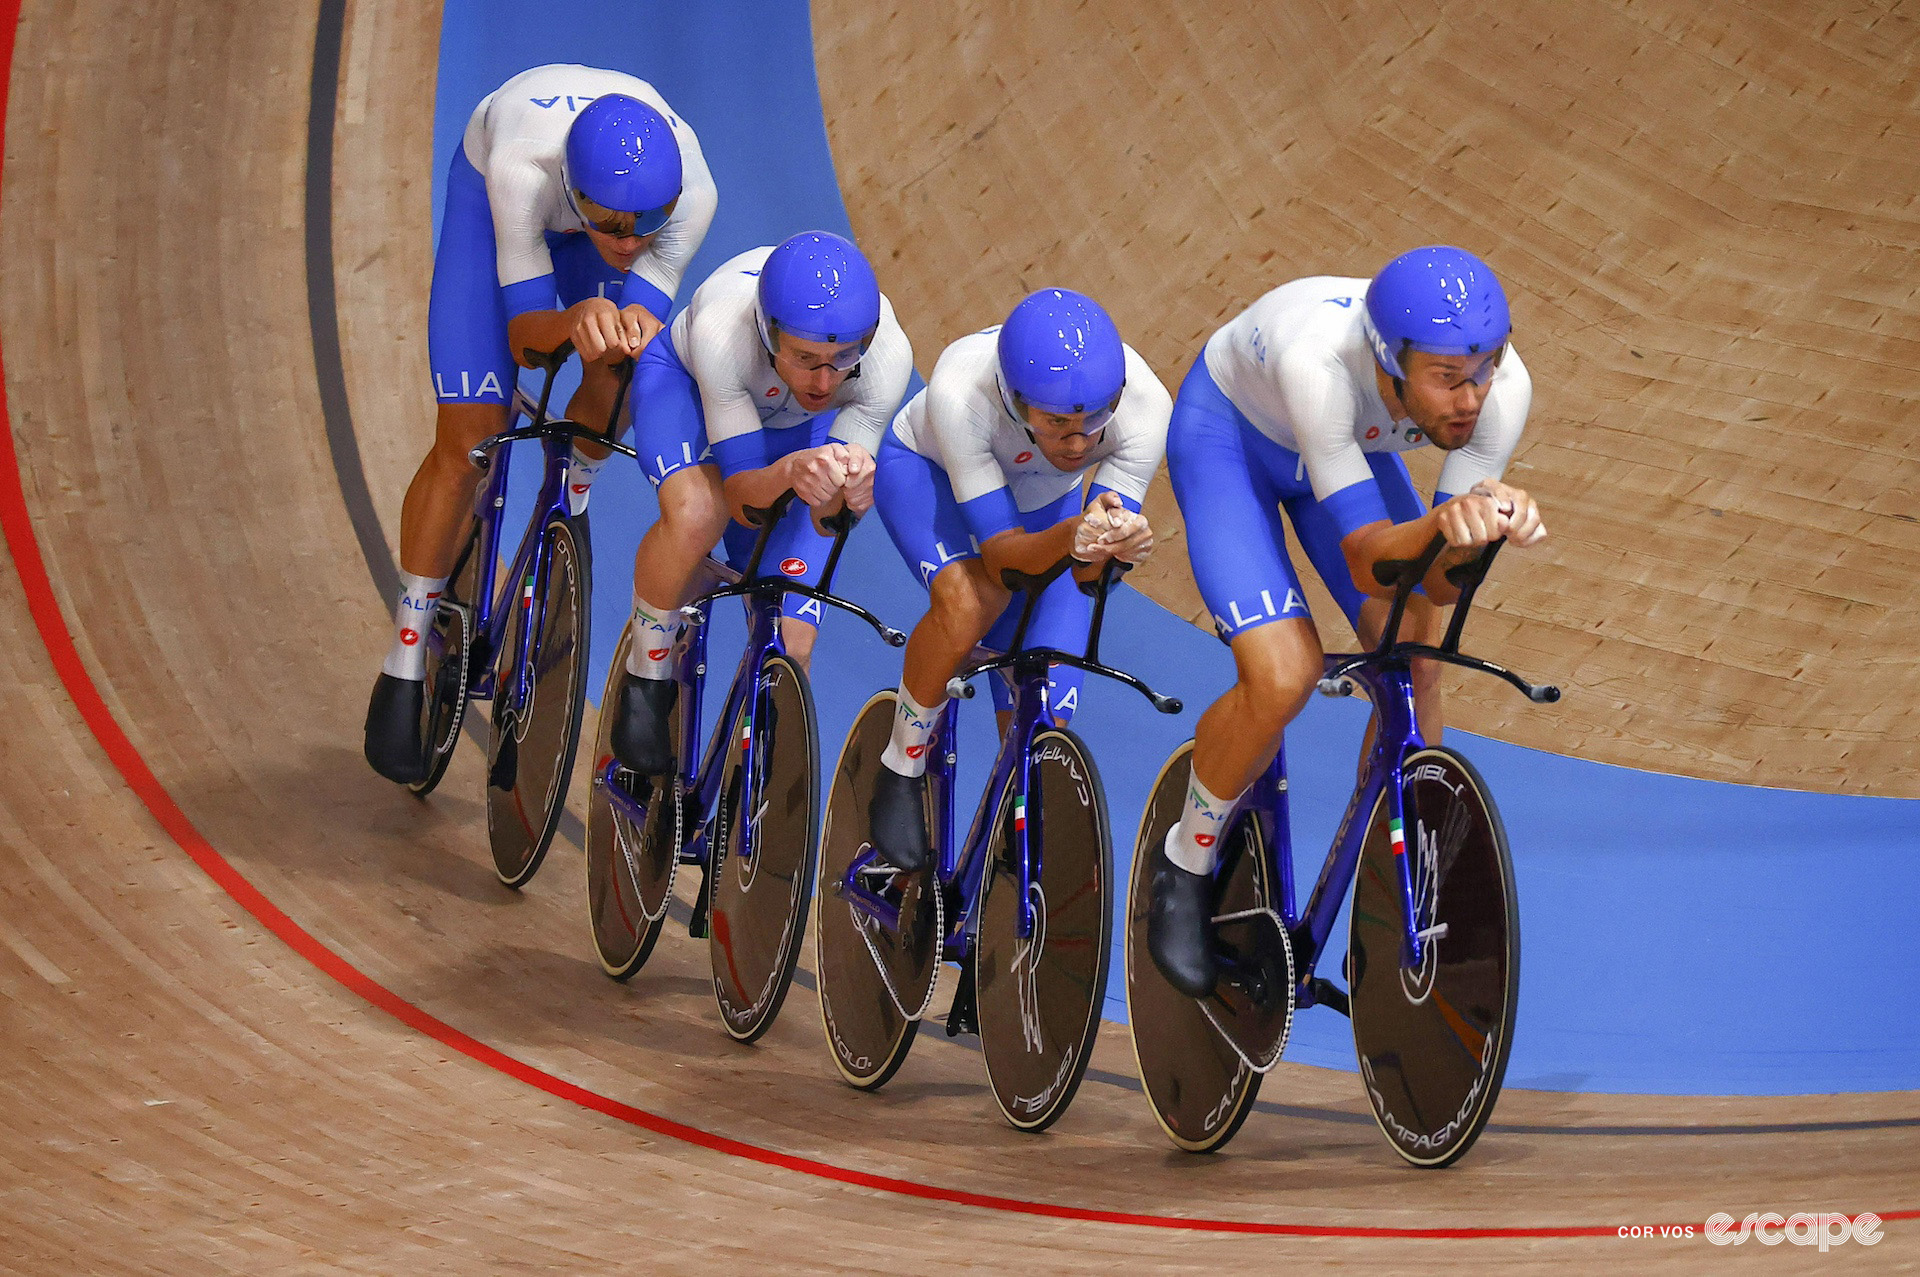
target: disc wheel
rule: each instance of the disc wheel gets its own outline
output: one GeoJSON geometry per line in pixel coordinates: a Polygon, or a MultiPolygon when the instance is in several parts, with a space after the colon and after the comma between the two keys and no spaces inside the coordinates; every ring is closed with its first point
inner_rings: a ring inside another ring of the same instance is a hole
{"type": "MultiPolygon", "coordinates": [[[[610,667],[593,750],[593,766],[586,825],[587,904],[595,950],[604,971],[617,980],[629,980],[646,961],[666,921],[683,836],[681,803],[675,800],[678,786],[674,777],[645,779],[618,765],[612,754],[613,713],[631,639],[630,629],[623,631],[610,667]],[[613,805],[610,788],[639,801],[642,817],[636,821],[613,805]]],[[[677,698],[669,722],[670,741],[683,740],[684,698],[677,698]]]]}
{"type": "MultiPolygon", "coordinates": [[[[848,1084],[867,1091],[881,1087],[897,1072],[914,1042],[916,1021],[930,999],[942,949],[942,920],[934,873],[870,877],[871,885],[900,907],[902,927],[887,931],[838,891],[854,861],[870,847],[868,811],[875,777],[896,713],[896,694],[887,690],[872,697],[856,717],[835,769],[822,822],[815,936],[815,959],[823,1029],[836,1067],[848,1084]],[[892,987],[881,969],[884,960],[894,971],[892,987]]],[[[930,810],[929,831],[944,827],[930,810]]]]}
{"type": "Polygon", "coordinates": [[[1384,795],[1373,813],[1357,870],[1350,929],[1353,1030],[1363,1086],[1381,1129],[1402,1159],[1419,1167],[1442,1168],[1465,1154],[1485,1127],[1503,1081],[1511,1045],[1519,976],[1518,912],[1507,838],[1490,793],[1476,770],[1454,751],[1438,746],[1411,753],[1403,764],[1405,854],[1413,871],[1417,930],[1431,933],[1417,968],[1403,963],[1404,902],[1391,839],[1389,806],[1384,795]]]}
{"type": "MultiPolygon", "coordinates": [[[[1211,1024],[1200,1002],[1173,989],[1153,962],[1146,942],[1153,866],[1168,833],[1181,816],[1191,776],[1191,741],[1178,748],[1163,766],[1145,809],[1134,853],[1127,914],[1127,995],[1129,1030],[1143,1090],[1161,1128],[1178,1148],[1199,1154],[1220,1149],[1237,1133],[1257,1098],[1261,1077],[1211,1024]]],[[[1223,846],[1222,878],[1215,916],[1271,906],[1274,898],[1255,822],[1242,819],[1230,830],[1223,846]]]]}
{"type": "Polygon", "coordinates": [[[1033,920],[1030,937],[1018,935],[1020,886],[1015,858],[1019,819],[1013,784],[1007,785],[988,850],[988,872],[978,934],[976,967],[978,1020],[987,1073],[1001,1113],[1015,1128],[1038,1133],[1065,1113],[1085,1073],[1105,996],[1111,937],[1111,847],[1104,793],[1092,760],[1079,738],[1064,728],[1037,732],[1030,747],[1030,788],[1026,816],[1032,865],[1028,888],[1033,920]]]}
{"type": "Polygon", "coordinates": [[[814,854],[819,808],[817,729],[808,679],[798,664],[782,653],[771,653],[764,659],[753,691],[731,733],[723,770],[714,844],[709,945],[715,995],[727,1032],[741,1042],[755,1041],[772,1025],[786,996],[804,938],[814,882],[814,854]]]}
{"type": "Polygon", "coordinates": [[[509,887],[520,888],[537,872],[560,820],[579,736],[586,678],[590,573],[585,523],[570,516],[557,516],[545,524],[540,552],[547,562],[545,589],[534,599],[531,572],[509,603],[512,610],[505,640],[495,658],[495,691],[486,793],[491,850],[498,878],[509,887]],[[530,623],[536,628],[527,651],[527,678],[516,667],[522,628],[530,623]]]}
{"type": "Polygon", "coordinates": [[[407,787],[414,795],[425,798],[440,784],[455,751],[466,712],[475,634],[475,602],[482,586],[480,532],[477,524],[470,532],[449,581],[438,603],[427,640],[421,739],[428,749],[429,771],[424,779],[407,787]]]}

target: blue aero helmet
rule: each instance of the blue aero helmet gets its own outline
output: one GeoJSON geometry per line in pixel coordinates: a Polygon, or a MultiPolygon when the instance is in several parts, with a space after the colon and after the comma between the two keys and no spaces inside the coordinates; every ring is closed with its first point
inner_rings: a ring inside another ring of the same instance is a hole
{"type": "Polygon", "coordinates": [[[654,107],[626,94],[607,94],[594,99],[576,117],[569,129],[564,150],[564,183],[574,208],[589,225],[602,233],[624,237],[654,234],[666,223],[681,192],[683,173],[680,146],[667,119],[654,107]]]}
{"type": "Polygon", "coordinates": [[[1016,305],[999,331],[997,342],[998,382],[1005,408],[1024,428],[1028,423],[1026,409],[1030,406],[1055,415],[1087,414],[1081,431],[1090,435],[1102,429],[1112,417],[1126,385],[1125,349],[1112,319],[1092,298],[1072,290],[1045,288],[1031,294],[1016,305]]]}
{"type": "Polygon", "coordinates": [[[855,368],[875,336],[881,315],[881,294],[872,268],[856,245],[835,233],[816,230],[797,233],[776,246],[761,265],[757,286],[756,316],[762,342],[770,358],[776,355],[778,335],[844,347],[831,353],[827,362],[839,372],[855,368]]]}
{"type": "Polygon", "coordinates": [[[1476,256],[1456,247],[1438,245],[1416,248],[1392,260],[1370,281],[1365,300],[1365,329],[1377,364],[1397,382],[1405,378],[1404,358],[1410,350],[1446,355],[1470,355],[1499,351],[1508,340],[1512,327],[1507,297],[1490,267],[1476,256]]]}

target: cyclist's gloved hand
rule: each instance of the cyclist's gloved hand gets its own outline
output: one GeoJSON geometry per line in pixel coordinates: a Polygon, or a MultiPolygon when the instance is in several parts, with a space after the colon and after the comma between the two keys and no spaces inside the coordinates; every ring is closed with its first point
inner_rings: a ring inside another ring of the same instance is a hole
{"type": "Polygon", "coordinates": [[[847,506],[857,515],[865,515],[873,504],[873,488],[877,467],[874,457],[859,445],[842,444],[846,477],[843,489],[847,506]]]}
{"type": "Polygon", "coordinates": [[[1485,546],[1508,535],[1511,518],[1511,506],[1503,510],[1501,500],[1476,490],[1452,498],[1436,509],[1439,530],[1452,549],[1471,549],[1485,546]]]}
{"type": "Polygon", "coordinates": [[[812,507],[825,506],[839,498],[848,483],[849,471],[855,464],[847,445],[830,442],[819,447],[794,453],[790,458],[790,484],[801,501],[812,507]]]}
{"type": "Polygon", "coordinates": [[[1507,517],[1509,525],[1506,535],[1510,544],[1524,548],[1538,544],[1546,538],[1546,530],[1537,505],[1527,493],[1497,480],[1487,479],[1475,485],[1471,493],[1492,499],[1500,513],[1507,517]]]}
{"type": "Polygon", "coordinates": [[[1153,530],[1144,516],[1129,510],[1117,494],[1103,491],[1085,510],[1075,531],[1073,556],[1083,562],[1098,563],[1114,557],[1135,564],[1143,562],[1153,548],[1153,530]]]}
{"type": "Polygon", "coordinates": [[[593,297],[576,304],[569,312],[573,318],[572,342],[584,362],[609,362],[637,356],[663,328],[662,323],[642,306],[635,304],[622,308],[606,298],[593,297]]]}
{"type": "Polygon", "coordinates": [[[1154,533],[1144,514],[1123,509],[1111,513],[1112,527],[1102,538],[1102,545],[1114,558],[1136,566],[1146,561],[1154,547],[1154,533]]]}

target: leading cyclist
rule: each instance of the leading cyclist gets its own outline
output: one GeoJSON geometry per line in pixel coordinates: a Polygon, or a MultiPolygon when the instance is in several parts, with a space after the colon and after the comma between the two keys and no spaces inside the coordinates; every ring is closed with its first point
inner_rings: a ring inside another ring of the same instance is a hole
{"type": "MultiPolygon", "coordinates": [[[[649,83],[619,72],[559,63],[515,75],[476,107],[450,166],[430,303],[428,345],[438,405],[435,442],[406,492],[400,535],[401,596],[396,609],[394,639],[374,688],[365,727],[365,756],[377,772],[399,783],[417,783],[428,771],[421,735],[426,633],[468,527],[473,497],[483,473],[469,460],[468,449],[507,426],[521,351],[550,351],[570,339],[582,357],[582,383],[568,406],[569,418],[597,425],[611,413],[618,361],[637,354],[662,327],[683,272],[703,240],[718,204],[715,188],[695,135],[649,83]]],[[[606,450],[576,448],[567,480],[573,509],[580,512],[606,450]]]]}
{"type": "MultiPolygon", "coordinates": [[[[1195,998],[1210,994],[1218,977],[1211,941],[1212,874],[1236,802],[1275,756],[1281,736],[1323,676],[1323,651],[1286,547],[1278,512],[1283,506],[1308,557],[1366,646],[1378,642],[1392,591],[1375,583],[1371,566],[1382,559],[1416,559],[1437,533],[1448,543],[1409,610],[1401,633],[1411,640],[1437,638],[1438,608],[1458,597],[1443,572],[1500,537],[1519,547],[1535,546],[1547,535],[1534,499],[1500,480],[1524,429],[1532,397],[1529,373],[1511,345],[1508,299],[1488,265],[1458,248],[1431,245],[1396,257],[1374,279],[1310,277],[1275,288],[1212,336],[1181,386],[1168,435],[1169,473],[1185,523],[1194,575],[1219,633],[1232,647],[1238,681],[1200,718],[1195,735],[1192,778],[1181,818],[1157,853],[1147,939],[1153,960],[1174,987],[1195,998]],[[1431,509],[1419,497],[1399,453],[1430,443],[1446,451],[1431,509]]],[[[1437,743],[1442,728],[1436,666],[1414,662],[1416,713],[1425,739],[1437,743]]]]}

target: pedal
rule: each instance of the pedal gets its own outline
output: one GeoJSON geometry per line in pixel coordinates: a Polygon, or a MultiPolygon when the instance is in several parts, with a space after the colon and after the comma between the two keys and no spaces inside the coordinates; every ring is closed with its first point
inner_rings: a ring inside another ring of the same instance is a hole
{"type": "Polygon", "coordinates": [[[1348,993],[1325,979],[1317,976],[1311,978],[1308,983],[1315,1004],[1326,1006],[1351,1019],[1350,1001],[1348,993]]]}
{"type": "Polygon", "coordinates": [[[1290,937],[1277,915],[1269,909],[1252,909],[1214,919],[1216,950],[1222,977],[1214,993],[1199,1003],[1208,1019],[1249,1068],[1264,1074],[1277,1064],[1289,1036],[1295,1001],[1295,975],[1290,937]]]}
{"type": "Polygon", "coordinates": [[[962,969],[960,980],[947,1016],[945,1033],[950,1037],[955,1037],[963,1033],[978,1034],[977,1009],[974,953],[970,950],[962,969]]]}

